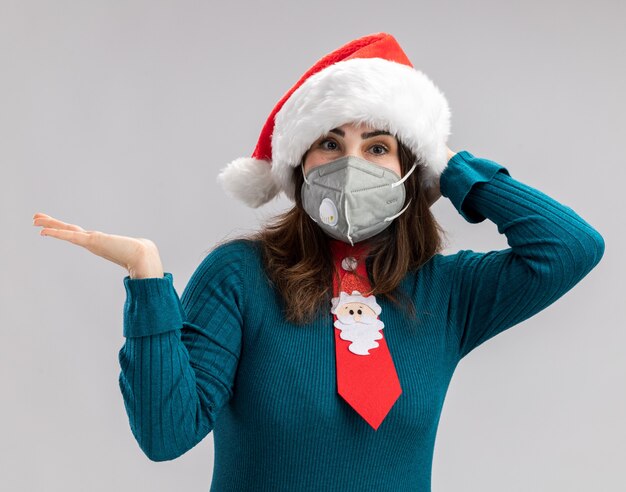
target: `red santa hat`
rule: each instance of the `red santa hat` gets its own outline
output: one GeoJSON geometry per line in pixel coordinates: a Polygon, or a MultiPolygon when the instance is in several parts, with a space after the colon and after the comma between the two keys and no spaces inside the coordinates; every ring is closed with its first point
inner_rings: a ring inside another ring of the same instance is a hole
{"type": "Polygon", "coordinates": [[[409,148],[427,166],[420,182],[424,189],[430,188],[448,162],[446,141],[450,133],[450,109],[445,96],[424,73],[414,68],[394,37],[386,33],[375,33],[351,41],[317,61],[278,102],[265,122],[252,156],[237,158],[222,169],[217,178],[218,182],[227,193],[251,207],[257,208],[271,200],[282,190],[290,200],[295,201],[295,186],[292,173],[300,166],[302,156],[319,137],[346,123],[365,124],[388,131],[409,148]]]}

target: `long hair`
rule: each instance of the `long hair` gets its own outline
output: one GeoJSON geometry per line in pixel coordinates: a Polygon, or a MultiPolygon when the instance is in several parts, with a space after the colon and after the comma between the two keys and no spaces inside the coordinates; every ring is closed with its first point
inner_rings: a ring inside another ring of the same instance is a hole
{"type": "MultiPolygon", "coordinates": [[[[293,173],[295,185],[295,205],[287,211],[272,218],[259,231],[235,238],[259,242],[261,246],[263,266],[270,283],[279,291],[284,304],[284,316],[289,322],[300,324],[311,322],[320,308],[329,310],[333,293],[333,274],[336,274],[329,244],[329,236],[311,219],[302,207],[301,188],[304,181],[300,168],[295,168],[293,173]]],[[[415,307],[411,299],[398,288],[407,271],[419,268],[433,256],[444,248],[442,237],[447,233],[435,219],[430,210],[426,195],[418,185],[424,168],[420,161],[416,169],[404,182],[407,197],[413,197],[409,207],[383,231],[368,239],[369,250],[366,259],[366,268],[372,289],[369,294],[386,298],[400,307],[407,307],[411,316],[415,317],[415,307]],[[400,301],[397,296],[403,297],[405,302],[400,301]]],[[[398,155],[403,176],[410,170],[417,159],[408,147],[398,141],[398,155]]],[[[301,160],[301,166],[307,156],[306,152],[301,160]]],[[[231,238],[216,245],[231,241],[231,238]]]]}

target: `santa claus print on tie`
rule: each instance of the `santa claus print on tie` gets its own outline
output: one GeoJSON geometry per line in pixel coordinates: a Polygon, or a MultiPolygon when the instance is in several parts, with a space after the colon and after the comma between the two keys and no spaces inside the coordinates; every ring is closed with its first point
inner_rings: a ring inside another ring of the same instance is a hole
{"type": "Polygon", "coordinates": [[[384,323],[378,317],[382,310],[373,295],[364,297],[358,290],[354,290],[351,295],[341,291],[339,296],[332,299],[331,313],[337,317],[333,325],[341,331],[340,339],[352,342],[348,347],[351,352],[358,355],[370,355],[369,350],[378,348],[380,344],[376,341],[383,338],[381,331],[384,327],[384,323]]]}

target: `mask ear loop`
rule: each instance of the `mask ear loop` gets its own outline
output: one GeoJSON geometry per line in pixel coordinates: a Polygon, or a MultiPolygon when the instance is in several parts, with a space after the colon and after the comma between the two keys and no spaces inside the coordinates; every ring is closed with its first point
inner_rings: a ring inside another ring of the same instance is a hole
{"type": "Polygon", "coordinates": [[[345,215],[346,221],[348,225],[348,231],[346,234],[352,246],[354,246],[354,243],[352,237],[350,233],[352,228],[352,225],[349,220],[348,213],[348,201],[346,196],[345,203],[345,215]]]}
{"type": "MultiPolygon", "coordinates": [[[[302,172],[304,179],[305,183],[308,185],[310,185],[309,181],[306,179],[306,175],[304,173],[304,167],[303,163],[299,166],[302,170],[302,172]]],[[[315,223],[319,225],[319,222],[314,218],[307,213],[307,214],[315,223]]]]}
{"type": "Polygon", "coordinates": [[[402,214],[409,206],[412,200],[412,198],[410,198],[409,201],[405,207],[398,213],[390,217],[385,218],[384,221],[391,221],[402,214]]]}
{"type": "Polygon", "coordinates": [[[307,185],[311,185],[310,184],[306,177],[304,170],[304,166],[303,162],[300,166],[301,168],[304,180],[307,185]]]}
{"type": "Polygon", "coordinates": [[[410,170],[403,178],[396,182],[391,184],[391,188],[398,186],[404,182],[414,170],[415,169],[417,165],[417,161],[415,161],[412,168],[410,170]]]}
{"type": "MultiPolygon", "coordinates": [[[[391,184],[392,188],[399,185],[405,181],[414,170],[415,169],[417,165],[417,161],[415,161],[412,167],[408,173],[400,180],[397,182],[391,184]]],[[[412,196],[409,200],[409,201],[405,207],[398,213],[390,217],[385,218],[384,221],[391,221],[393,220],[402,214],[409,206],[412,200],[412,196]]]]}

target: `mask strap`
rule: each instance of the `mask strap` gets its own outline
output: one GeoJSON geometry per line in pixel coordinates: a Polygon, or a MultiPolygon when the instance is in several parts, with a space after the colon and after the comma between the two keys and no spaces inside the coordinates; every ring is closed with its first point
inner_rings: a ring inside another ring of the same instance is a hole
{"type": "MultiPolygon", "coordinates": [[[[417,161],[416,160],[409,172],[399,181],[391,185],[392,188],[404,182],[412,172],[413,172],[417,165],[417,161]]],[[[412,200],[412,196],[409,200],[409,201],[405,207],[398,213],[390,217],[385,218],[384,221],[391,221],[402,214],[409,206],[412,200]]]]}
{"type": "Polygon", "coordinates": [[[304,172],[304,167],[303,162],[300,166],[302,171],[303,177],[306,184],[310,185],[309,181],[308,181],[304,172]]]}
{"type": "Polygon", "coordinates": [[[398,213],[397,214],[390,217],[385,218],[384,221],[391,221],[393,220],[400,215],[407,209],[410,204],[412,200],[412,198],[410,198],[409,201],[405,207],[398,213]]]}
{"type": "Polygon", "coordinates": [[[352,226],[349,220],[348,213],[348,203],[347,198],[346,196],[345,203],[345,215],[346,221],[348,225],[348,231],[346,234],[352,246],[354,246],[354,243],[352,238],[350,234],[352,227],[352,226]]]}
{"type": "Polygon", "coordinates": [[[404,182],[414,170],[415,169],[417,165],[417,161],[415,161],[412,168],[410,170],[404,177],[397,182],[391,184],[391,188],[398,186],[404,182]]]}

